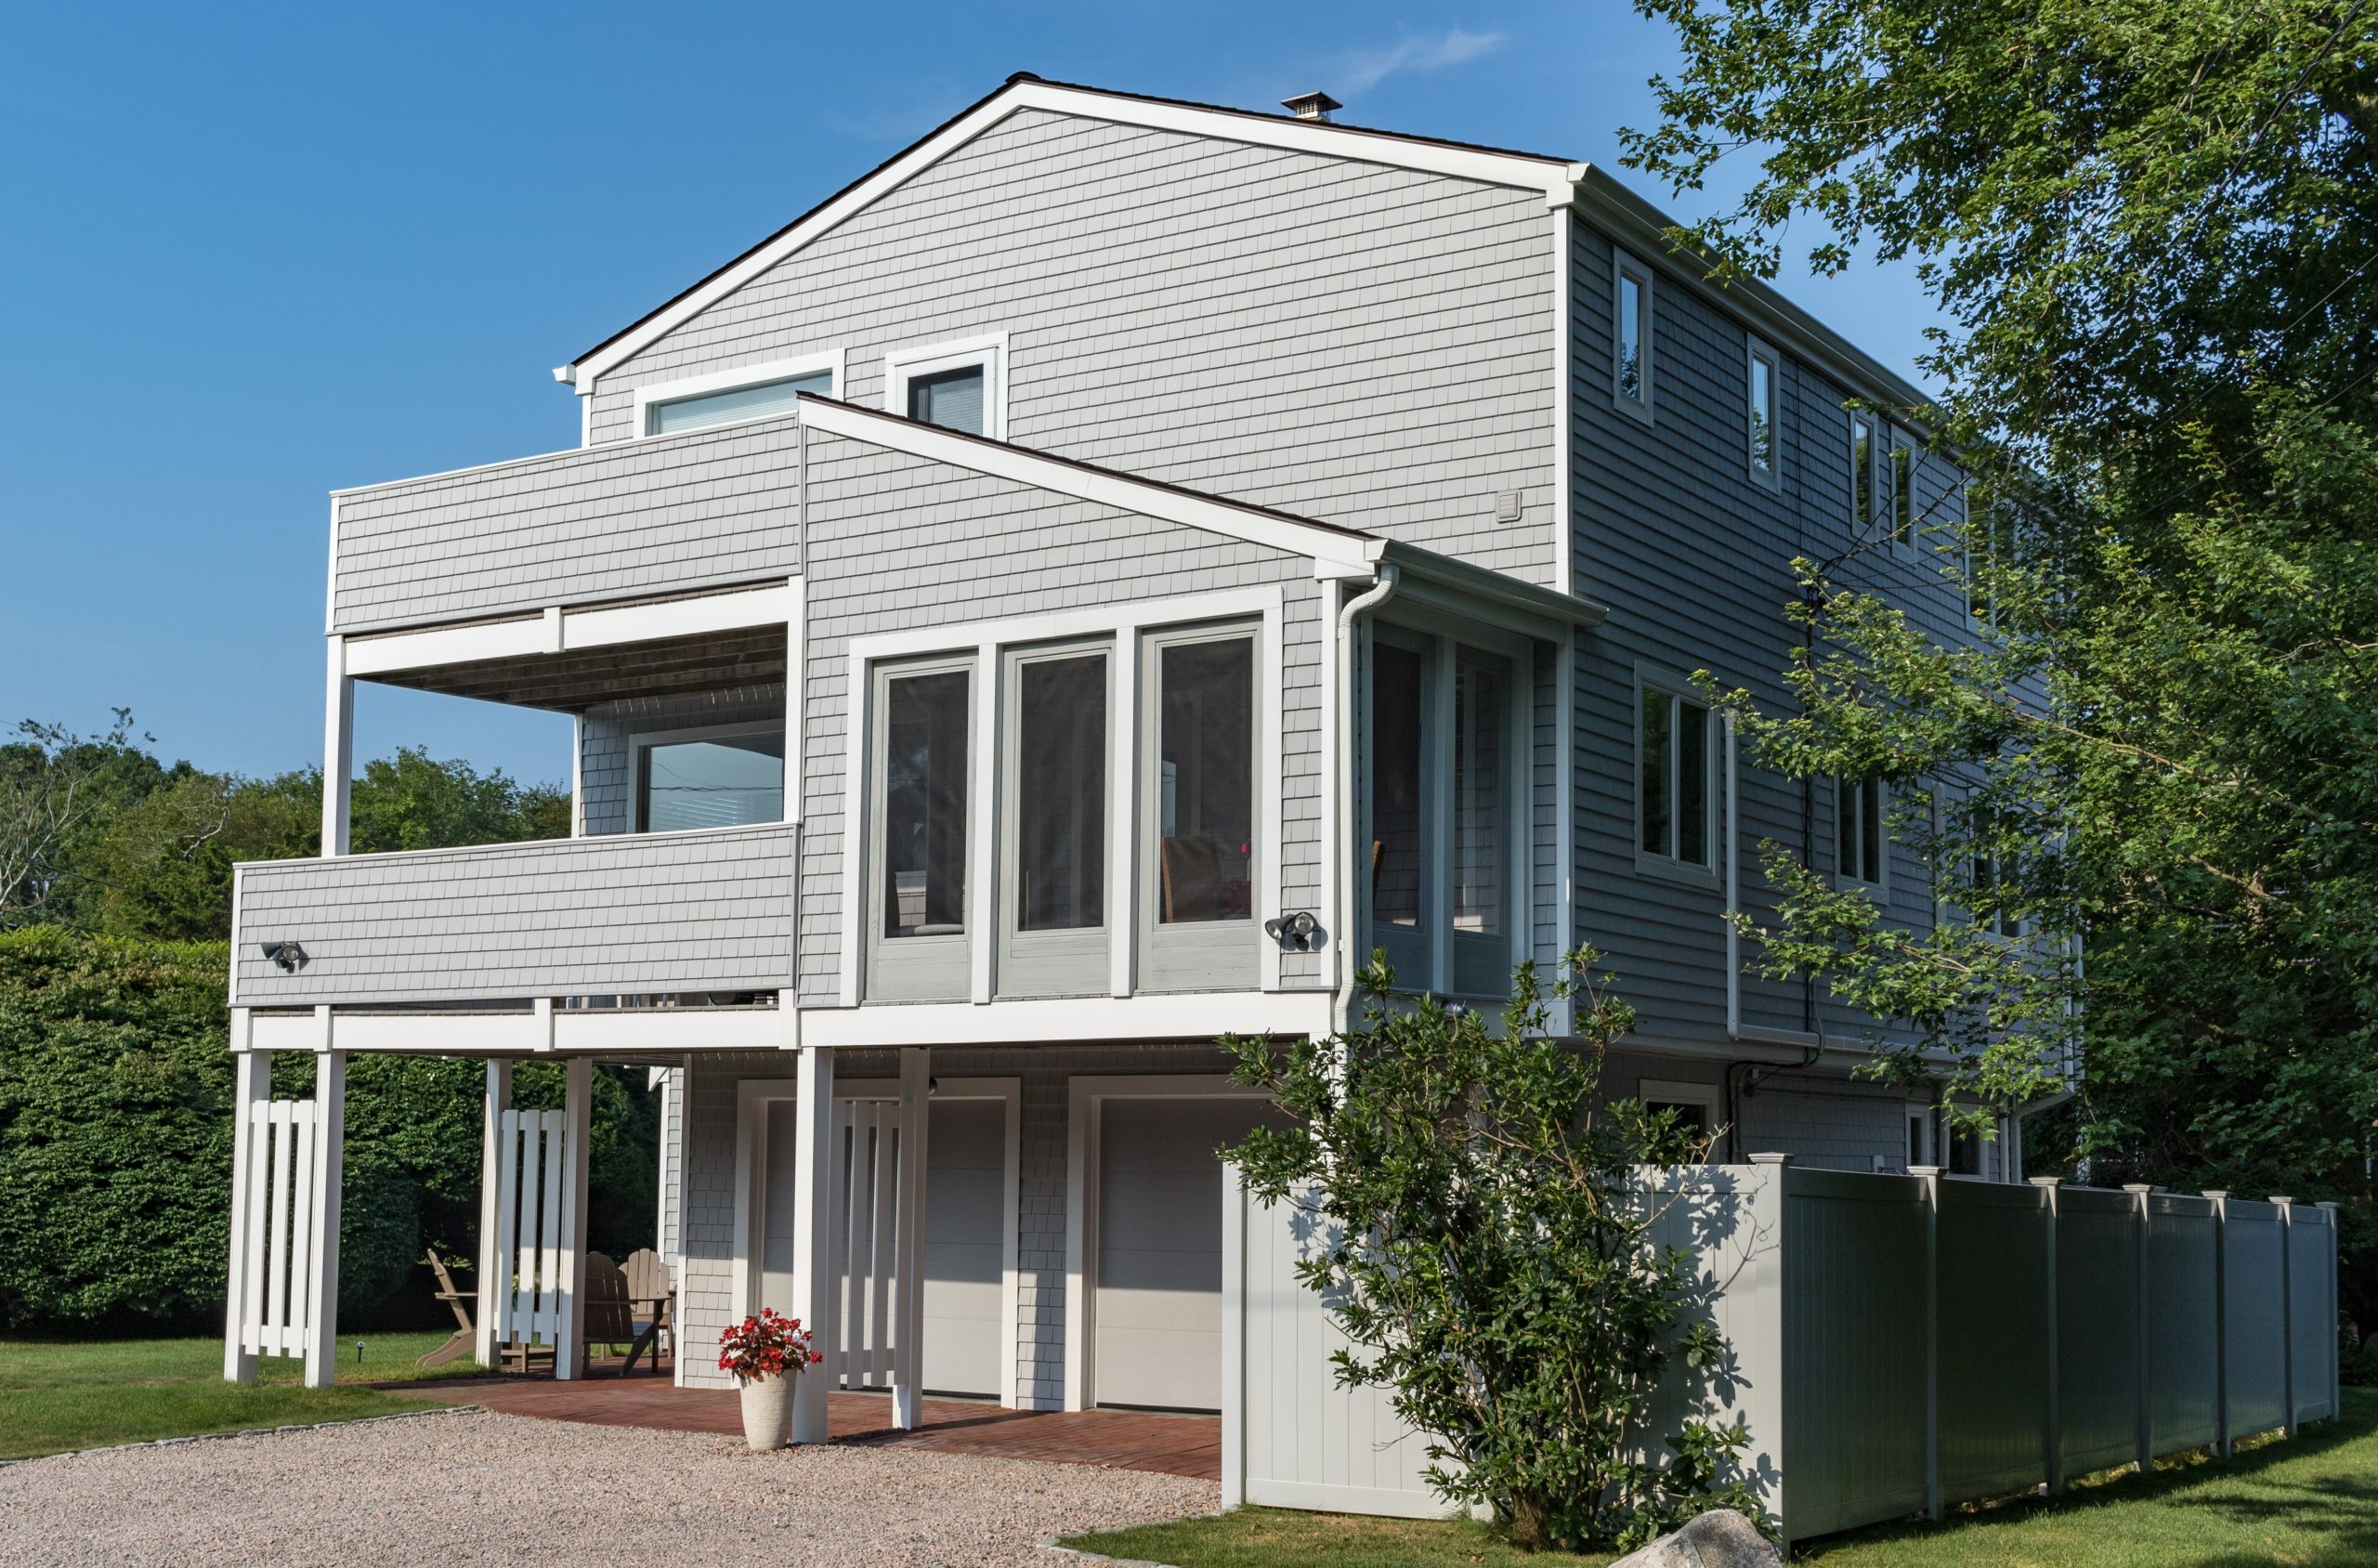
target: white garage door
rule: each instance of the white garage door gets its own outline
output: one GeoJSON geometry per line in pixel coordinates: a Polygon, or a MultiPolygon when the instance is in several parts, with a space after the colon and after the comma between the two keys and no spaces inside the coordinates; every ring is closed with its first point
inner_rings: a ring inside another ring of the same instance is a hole
{"type": "Polygon", "coordinates": [[[1213,1152],[1272,1114],[1261,1101],[1174,1099],[1107,1099],[1100,1104],[1094,1393],[1100,1404],[1212,1412],[1221,1405],[1222,1165],[1213,1152]]]}
{"type": "Polygon", "coordinates": [[[926,1188],[923,1386],[927,1392],[997,1396],[1000,1391],[1001,1354],[1013,1355],[1013,1346],[1003,1347],[1002,1269],[1005,1214],[1005,1104],[998,1101],[934,1101],[931,1107],[928,1184],[926,1188]]]}

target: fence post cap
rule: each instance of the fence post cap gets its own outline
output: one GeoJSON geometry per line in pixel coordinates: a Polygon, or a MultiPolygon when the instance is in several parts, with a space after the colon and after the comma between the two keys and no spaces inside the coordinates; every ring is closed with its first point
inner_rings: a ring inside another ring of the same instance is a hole
{"type": "Polygon", "coordinates": [[[2027,1178],[2029,1184],[2044,1189],[2052,1189],[2060,1185],[2064,1179],[2059,1176],[2033,1176],[2027,1178]]]}
{"type": "Polygon", "coordinates": [[[2218,1201],[2225,1200],[2230,1196],[2228,1189],[2206,1189],[2202,1192],[2202,1196],[2207,1199],[2218,1201]]]}
{"type": "Polygon", "coordinates": [[[2293,1204],[2295,1200],[2293,1196],[2285,1195],[2272,1195],[2266,1200],[2273,1204],[2285,1206],[2293,1204]]]}
{"type": "Polygon", "coordinates": [[[2334,1200],[2320,1200],[2314,1205],[2322,1209],[2333,1212],[2338,1209],[2339,1206],[2338,1202],[2334,1200]]]}
{"type": "Polygon", "coordinates": [[[1908,1173],[1913,1176],[1928,1178],[1940,1176],[1946,1168],[1937,1165],[1911,1164],[1908,1168],[1908,1173]]]}
{"type": "Polygon", "coordinates": [[[1752,1153],[1749,1157],[1752,1164],[1761,1166],[1787,1167],[1791,1164],[1794,1156],[1786,1153],[1773,1152],[1752,1153]]]}
{"type": "Polygon", "coordinates": [[[2150,1194],[2158,1190],[2152,1183],[2124,1183],[2122,1190],[2136,1195],[2150,1194]]]}

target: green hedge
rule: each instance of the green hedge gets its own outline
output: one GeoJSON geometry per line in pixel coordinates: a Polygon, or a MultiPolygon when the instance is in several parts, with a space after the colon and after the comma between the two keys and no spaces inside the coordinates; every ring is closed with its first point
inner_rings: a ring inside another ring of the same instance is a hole
{"type": "MultiPolygon", "coordinates": [[[[214,1327],[220,1324],[227,1258],[233,1079],[225,1002],[227,951],[223,943],[150,943],[37,929],[0,934],[0,1325],[8,1327],[214,1327]]],[[[482,1069],[477,1061],[349,1057],[341,1260],[341,1320],[352,1326],[383,1326],[436,1317],[416,1267],[423,1247],[476,1255],[482,1069]]],[[[657,1107],[641,1071],[597,1071],[589,1226],[593,1247],[617,1256],[652,1243],[657,1107]]],[[[539,1063],[516,1074],[516,1098],[526,1105],[559,1104],[560,1068],[539,1063]]],[[[311,1060],[282,1056],[275,1063],[275,1092],[301,1096],[311,1090],[311,1060]]]]}

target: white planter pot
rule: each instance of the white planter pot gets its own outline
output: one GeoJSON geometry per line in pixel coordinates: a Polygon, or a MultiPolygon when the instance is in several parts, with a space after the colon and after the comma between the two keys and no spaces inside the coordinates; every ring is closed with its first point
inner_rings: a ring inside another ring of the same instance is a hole
{"type": "Polygon", "coordinates": [[[797,1379],[791,1375],[773,1378],[739,1380],[740,1405],[747,1444],[755,1451],[772,1451],[784,1447],[789,1440],[797,1379]]]}

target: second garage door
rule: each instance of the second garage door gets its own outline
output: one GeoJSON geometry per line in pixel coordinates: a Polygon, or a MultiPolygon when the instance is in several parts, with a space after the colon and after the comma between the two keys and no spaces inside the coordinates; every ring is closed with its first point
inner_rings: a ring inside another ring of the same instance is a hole
{"type": "Polygon", "coordinates": [[[1274,1114],[1254,1100],[1173,1098],[1141,1100],[1109,1098],[1099,1109],[1094,1392],[1096,1404],[1212,1412],[1221,1405],[1222,1165],[1213,1151],[1274,1114]]]}

